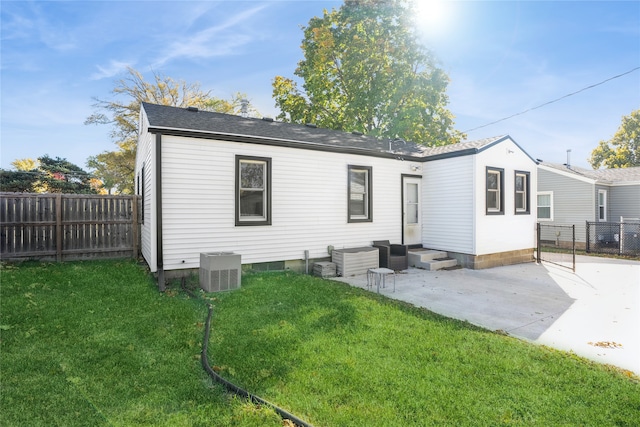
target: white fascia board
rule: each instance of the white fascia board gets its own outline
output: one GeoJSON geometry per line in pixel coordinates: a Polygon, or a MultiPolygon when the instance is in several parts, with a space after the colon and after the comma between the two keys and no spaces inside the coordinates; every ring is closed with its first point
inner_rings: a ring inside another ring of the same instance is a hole
{"type": "Polygon", "coordinates": [[[614,182],[610,184],[609,185],[613,187],[622,186],[629,186],[640,185],[640,181],[630,181],[628,182],[614,182]]]}

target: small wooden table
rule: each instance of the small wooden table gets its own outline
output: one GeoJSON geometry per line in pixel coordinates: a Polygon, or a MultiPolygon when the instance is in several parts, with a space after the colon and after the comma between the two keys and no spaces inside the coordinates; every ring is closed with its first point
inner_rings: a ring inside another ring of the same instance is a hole
{"type": "Polygon", "coordinates": [[[373,284],[375,282],[377,289],[378,294],[380,289],[380,284],[382,281],[382,287],[385,288],[386,286],[386,276],[393,273],[394,283],[393,292],[395,292],[395,271],[391,269],[385,268],[372,268],[367,271],[367,288],[370,288],[373,284]]]}

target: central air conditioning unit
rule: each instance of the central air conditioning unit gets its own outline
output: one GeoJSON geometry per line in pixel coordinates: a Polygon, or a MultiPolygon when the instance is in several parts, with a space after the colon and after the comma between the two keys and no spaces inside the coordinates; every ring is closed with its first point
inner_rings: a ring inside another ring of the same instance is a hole
{"type": "Polygon", "coordinates": [[[200,253],[200,264],[199,275],[200,287],[207,292],[215,292],[236,289],[240,287],[241,281],[241,255],[230,252],[210,252],[210,253],[200,253]]]}

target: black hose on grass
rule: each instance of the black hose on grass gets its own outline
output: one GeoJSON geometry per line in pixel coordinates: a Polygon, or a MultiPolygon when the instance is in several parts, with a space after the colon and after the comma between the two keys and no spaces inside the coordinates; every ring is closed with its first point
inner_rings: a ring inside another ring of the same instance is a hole
{"type": "MultiPolygon", "coordinates": [[[[252,403],[266,406],[274,410],[283,420],[287,419],[293,422],[296,426],[303,427],[313,427],[312,425],[304,421],[274,404],[263,399],[258,396],[254,395],[225,379],[215,372],[211,367],[208,361],[208,346],[210,334],[211,319],[213,313],[213,309],[212,305],[207,303],[208,313],[205,325],[205,330],[201,354],[201,362],[204,369],[212,379],[223,385],[229,391],[237,395],[250,400],[252,403]]],[[[195,294],[185,286],[185,281],[183,277],[182,282],[182,289],[186,291],[191,297],[198,298],[195,294]]]]}

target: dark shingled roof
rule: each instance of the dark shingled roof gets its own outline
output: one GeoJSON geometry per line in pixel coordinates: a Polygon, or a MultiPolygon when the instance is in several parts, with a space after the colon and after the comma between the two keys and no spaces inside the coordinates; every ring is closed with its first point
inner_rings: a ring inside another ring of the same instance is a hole
{"type": "Polygon", "coordinates": [[[188,136],[250,142],[272,143],[276,145],[288,145],[304,148],[354,152],[372,155],[398,156],[424,160],[434,160],[440,158],[474,154],[508,137],[503,136],[436,147],[428,147],[411,142],[400,140],[381,139],[371,136],[321,128],[315,126],[286,123],[270,120],[254,118],[246,118],[234,115],[146,103],[141,103],[148,118],[150,132],[155,133],[177,134],[188,136]]]}
{"type": "Polygon", "coordinates": [[[640,167],[606,169],[592,170],[584,168],[573,166],[568,167],[566,164],[562,164],[547,162],[542,162],[541,164],[550,168],[569,173],[578,176],[587,178],[598,181],[609,183],[629,183],[636,182],[640,183],[640,167]]]}
{"type": "Polygon", "coordinates": [[[365,151],[378,152],[392,152],[399,155],[420,156],[423,148],[417,144],[398,140],[397,141],[383,140],[370,136],[314,127],[255,118],[245,118],[240,116],[206,111],[192,111],[182,108],[143,103],[143,108],[147,115],[151,130],[179,130],[216,135],[225,140],[224,136],[240,136],[258,139],[295,143],[303,146],[318,145],[340,148],[354,148],[365,151]]]}

